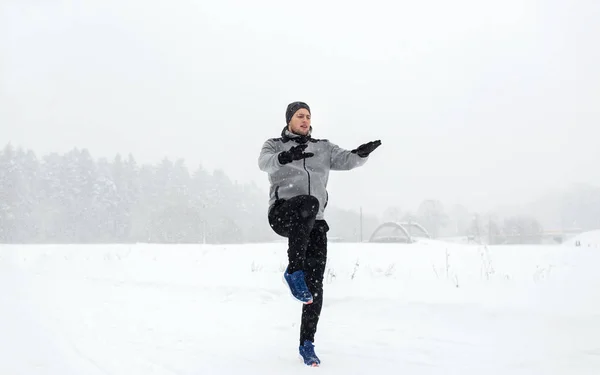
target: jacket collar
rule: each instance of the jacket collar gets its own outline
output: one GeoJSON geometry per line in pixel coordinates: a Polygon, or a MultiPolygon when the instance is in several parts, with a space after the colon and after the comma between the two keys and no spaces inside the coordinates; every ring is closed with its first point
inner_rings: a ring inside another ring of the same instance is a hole
{"type": "Polygon", "coordinates": [[[289,131],[287,126],[285,126],[281,132],[281,136],[284,142],[286,142],[292,140],[298,143],[307,143],[310,139],[311,141],[312,125],[309,129],[309,133],[305,136],[303,135],[299,135],[289,131]]]}

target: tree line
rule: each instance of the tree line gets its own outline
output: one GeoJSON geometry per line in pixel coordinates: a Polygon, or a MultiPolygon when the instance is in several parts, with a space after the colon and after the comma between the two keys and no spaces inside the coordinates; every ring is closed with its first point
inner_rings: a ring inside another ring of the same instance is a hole
{"type": "MultiPolygon", "coordinates": [[[[75,148],[63,154],[51,153],[39,158],[32,151],[14,147],[9,144],[0,151],[0,243],[246,243],[285,240],[272,232],[267,222],[267,192],[252,183],[242,184],[232,180],[221,169],[210,172],[200,166],[190,171],[182,159],[172,161],[166,158],[156,164],[138,164],[133,155],[94,159],[88,150],[75,148]]],[[[491,213],[475,213],[460,205],[454,205],[447,211],[439,200],[432,199],[424,200],[415,211],[404,211],[394,205],[384,212],[381,219],[366,214],[362,219],[359,213],[329,205],[327,219],[331,228],[329,239],[356,242],[368,239],[380,223],[387,221],[413,221],[423,225],[434,238],[454,236],[471,236],[479,242],[496,243],[536,243],[540,241],[543,228],[539,217],[550,219],[545,221],[550,228],[575,228],[583,231],[600,228],[600,188],[587,185],[578,185],[557,195],[545,197],[533,203],[527,213],[507,216],[491,213]]]]}
{"type": "MultiPolygon", "coordinates": [[[[9,144],[0,152],[0,243],[246,243],[285,240],[272,232],[266,218],[268,193],[253,183],[239,183],[230,179],[223,170],[208,171],[201,166],[190,171],[182,159],[172,161],[166,158],[156,164],[138,164],[133,155],[94,159],[88,150],[75,148],[63,154],[51,153],[39,158],[32,151],[14,147],[9,144]]],[[[328,207],[332,230],[329,236],[358,241],[359,213],[328,207]]],[[[376,226],[376,218],[366,218],[367,231],[376,226]]]]}
{"type": "Polygon", "coordinates": [[[463,236],[471,237],[474,242],[494,244],[535,244],[545,241],[557,243],[563,241],[565,235],[600,229],[600,188],[589,184],[575,184],[563,190],[543,196],[531,203],[509,212],[471,212],[463,205],[454,205],[447,210],[439,200],[428,199],[421,202],[416,211],[404,211],[395,206],[389,207],[384,213],[383,217],[385,221],[416,222],[424,226],[433,238],[463,236]]]}

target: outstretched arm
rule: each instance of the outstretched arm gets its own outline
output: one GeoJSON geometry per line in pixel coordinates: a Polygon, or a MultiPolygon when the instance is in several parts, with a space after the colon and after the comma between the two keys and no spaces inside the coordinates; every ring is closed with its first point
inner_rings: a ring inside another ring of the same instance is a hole
{"type": "Polygon", "coordinates": [[[365,164],[368,158],[361,157],[349,150],[344,149],[334,144],[331,144],[331,153],[330,170],[350,170],[365,164]]]}
{"type": "Polygon", "coordinates": [[[346,150],[334,144],[331,144],[331,164],[330,168],[333,170],[350,170],[365,164],[368,159],[369,154],[381,145],[381,141],[375,141],[364,144],[353,150],[346,150]]]}

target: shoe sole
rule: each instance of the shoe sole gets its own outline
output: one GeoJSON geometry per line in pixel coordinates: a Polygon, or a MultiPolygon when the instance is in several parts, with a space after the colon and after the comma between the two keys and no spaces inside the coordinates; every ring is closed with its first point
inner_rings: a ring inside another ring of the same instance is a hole
{"type": "Polygon", "coordinates": [[[308,305],[313,303],[313,300],[306,301],[306,302],[301,300],[297,298],[293,295],[287,282],[285,278],[284,274],[282,274],[282,281],[286,287],[287,290],[290,295],[294,300],[302,303],[308,305]]]}
{"type": "Polygon", "coordinates": [[[309,365],[305,363],[303,357],[300,355],[298,355],[298,359],[300,359],[305,366],[310,367],[319,367],[320,364],[315,362],[309,365]]]}

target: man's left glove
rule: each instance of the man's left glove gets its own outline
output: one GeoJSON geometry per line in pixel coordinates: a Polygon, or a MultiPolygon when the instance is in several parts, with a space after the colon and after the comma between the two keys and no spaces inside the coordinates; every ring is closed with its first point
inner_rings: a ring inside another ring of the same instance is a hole
{"type": "Polygon", "coordinates": [[[350,152],[358,154],[361,157],[367,157],[371,153],[378,147],[382,144],[380,140],[375,140],[377,141],[372,141],[361,145],[356,149],[355,149],[350,152]]]}

